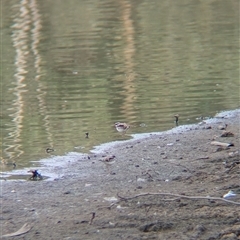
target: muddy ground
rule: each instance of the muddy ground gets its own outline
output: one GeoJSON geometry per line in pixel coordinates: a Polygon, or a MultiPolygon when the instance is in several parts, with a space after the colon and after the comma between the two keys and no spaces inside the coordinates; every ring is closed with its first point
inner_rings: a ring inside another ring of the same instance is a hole
{"type": "Polygon", "coordinates": [[[1,199],[1,215],[0,220],[1,236],[15,232],[27,223],[22,235],[5,238],[18,239],[115,239],[175,239],[240,239],[240,199],[238,195],[228,200],[235,202],[224,202],[222,196],[232,190],[240,195],[239,167],[240,131],[239,126],[240,110],[231,115],[221,114],[215,121],[183,127],[161,134],[150,134],[145,137],[119,144],[98,154],[94,153],[85,156],[74,163],[70,163],[64,171],[64,176],[51,181],[2,181],[1,199]],[[228,147],[212,145],[212,141],[231,143],[235,146],[228,147]],[[225,131],[230,132],[227,137],[220,137],[225,131]],[[219,126],[228,125],[226,130],[221,130],[219,126]],[[176,194],[174,196],[168,195],[160,195],[160,193],[176,194]],[[140,194],[150,193],[144,196],[140,194]]]}

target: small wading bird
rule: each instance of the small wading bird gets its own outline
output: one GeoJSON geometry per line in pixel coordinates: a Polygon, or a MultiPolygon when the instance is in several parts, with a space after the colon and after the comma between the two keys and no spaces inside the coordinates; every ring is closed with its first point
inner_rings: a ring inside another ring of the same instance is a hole
{"type": "Polygon", "coordinates": [[[174,114],[176,126],[178,126],[179,114],[176,114],[175,116],[174,114]]]}
{"type": "Polygon", "coordinates": [[[131,127],[127,124],[125,123],[116,122],[115,125],[115,127],[118,132],[124,133],[131,127]]]}
{"type": "Polygon", "coordinates": [[[100,161],[106,164],[107,170],[110,174],[114,175],[116,173],[111,172],[109,168],[110,166],[111,165],[115,163],[115,155],[110,155],[112,156],[105,157],[104,159],[100,159],[100,161]]]}
{"type": "Polygon", "coordinates": [[[104,157],[106,158],[99,160],[108,165],[111,165],[116,162],[115,161],[114,158],[115,160],[115,155],[110,155],[112,156],[104,157]]]}
{"type": "Polygon", "coordinates": [[[32,176],[28,179],[31,180],[36,180],[34,181],[38,180],[42,180],[43,178],[40,173],[39,174],[37,170],[29,170],[28,172],[32,173],[32,176]]]}
{"type": "Polygon", "coordinates": [[[50,153],[54,151],[54,149],[52,148],[46,148],[46,153],[50,153]]]}

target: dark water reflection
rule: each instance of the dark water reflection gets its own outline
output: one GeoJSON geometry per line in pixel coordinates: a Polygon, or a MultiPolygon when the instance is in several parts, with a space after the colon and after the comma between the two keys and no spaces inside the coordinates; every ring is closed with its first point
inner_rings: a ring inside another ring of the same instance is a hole
{"type": "Polygon", "coordinates": [[[1,127],[2,159],[10,165],[2,164],[2,170],[10,170],[12,162],[16,162],[18,167],[28,166],[30,162],[48,157],[45,148],[50,147],[55,149],[54,154],[61,155],[71,151],[88,151],[95,145],[110,141],[129,138],[129,136],[120,136],[113,127],[115,121],[124,121],[131,125],[130,133],[161,131],[174,127],[174,114],[180,114],[180,124],[197,122],[197,118],[213,116],[218,111],[239,107],[239,4],[237,0],[227,1],[171,1],[167,0],[161,1],[81,1],[77,0],[63,1],[12,0],[4,1],[2,13],[3,14],[2,43],[3,48],[1,114],[2,122],[1,127]],[[89,139],[85,139],[85,132],[89,132],[89,139]]]}

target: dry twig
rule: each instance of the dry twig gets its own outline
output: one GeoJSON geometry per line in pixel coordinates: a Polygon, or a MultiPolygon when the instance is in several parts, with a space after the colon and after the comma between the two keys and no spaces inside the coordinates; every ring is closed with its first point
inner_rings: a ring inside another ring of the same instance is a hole
{"type": "Polygon", "coordinates": [[[28,223],[25,223],[19,230],[13,233],[2,235],[1,238],[8,237],[12,237],[21,235],[26,233],[31,230],[32,226],[28,223]]]}
{"type": "MultiPolygon", "coordinates": [[[[143,193],[130,197],[123,197],[118,194],[117,195],[119,199],[125,201],[133,199],[144,196],[170,196],[180,198],[190,199],[194,200],[193,199],[197,200],[202,199],[210,200],[221,201],[237,205],[240,205],[240,202],[237,202],[233,201],[218,197],[214,197],[194,196],[189,196],[177,194],[169,193],[143,193]]],[[[164,199],[165,201],[169,201],[171,199],[164,199]]]]}
{"type": "Polygon", "coordinates": [[[95,213],[94,211],[92,214],[92,217],[89,223],[90,226],[92,224],[96,214],[95,213]]]}

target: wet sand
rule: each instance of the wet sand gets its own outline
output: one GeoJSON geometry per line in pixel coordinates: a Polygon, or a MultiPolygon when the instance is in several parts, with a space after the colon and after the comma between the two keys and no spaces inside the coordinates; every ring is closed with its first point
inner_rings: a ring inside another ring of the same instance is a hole
{"type": "Polygon", "coordinates": [[[1,181],[1,235],[15,232],[28,222],[29,228],[24,228],[27,232],[11,239],[176,239],[240,239],[240,229],[239,198],[237,192],[240,196],[239,168],[240,130],[239,124],[240,118],[240,110],[218,114],[216,118],[194,125],[182,126],[163,133],[154,133],[142,135],[136,135],[135,139],[129,141],[104,145],[87,155],[79,155],[79,159],[71,161],[65,166],[60,165],[53,168],[55,176],[53,181],[1,181]],[[231,190],[237,194],[230,202],[222,201],[222,196],[231,190]],[[231,144],[229,147],[213,145],[212,141],[231,144]],[[220,125],[224,127],[228,124],[226,129],[220,129],[220,125]]]}

